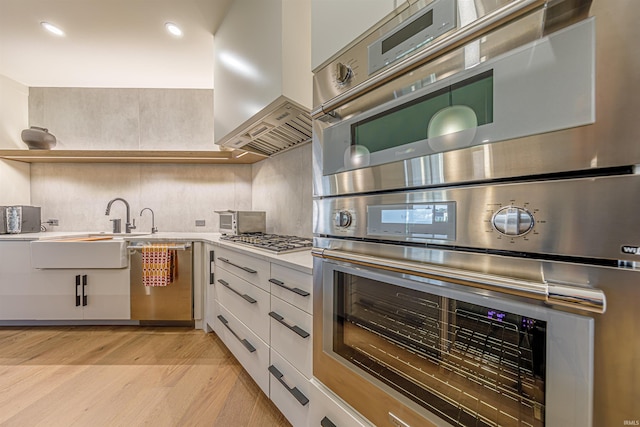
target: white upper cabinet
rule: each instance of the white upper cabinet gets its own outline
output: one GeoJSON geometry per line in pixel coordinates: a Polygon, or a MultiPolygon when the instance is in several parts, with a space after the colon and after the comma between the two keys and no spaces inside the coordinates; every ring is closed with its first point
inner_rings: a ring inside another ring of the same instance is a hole
{"type": "Polygon", "coordinates": [[[216,144],[220,142],[275,101],[284,96],[307,110],[311,109],[312,99],[311,48],[311,13],[310,0],[235,0],[215,35],[214,96],[214,126],[216,144]]]}
{"type": "Polygon", "coordinates": [[[312,71],[317,68],[339,51],[395,9],[396,5],[400,5],[403,1],[397,0],[312,0],[311,4],[312,52],[312,71]]]}

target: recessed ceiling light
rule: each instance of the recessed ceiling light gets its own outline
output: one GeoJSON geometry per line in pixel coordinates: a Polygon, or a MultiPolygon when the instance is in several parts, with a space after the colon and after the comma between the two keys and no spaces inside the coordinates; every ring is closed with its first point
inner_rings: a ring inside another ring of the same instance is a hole
{"type": "Polygon", "coordinates": [[[170,22],[166,22],[165,25],[166,30],[171,34],[177,37],[181,37],[183,34],[182,30],[174,23],[170,22]]]}
{"type": "Polygon", "coordinates": [[[65,34],[63,30],[56,26],[48,22],[44,21],[40,23],[42,27],[46,29],[48,31],[58,36],[64,36],[65,34]]]}

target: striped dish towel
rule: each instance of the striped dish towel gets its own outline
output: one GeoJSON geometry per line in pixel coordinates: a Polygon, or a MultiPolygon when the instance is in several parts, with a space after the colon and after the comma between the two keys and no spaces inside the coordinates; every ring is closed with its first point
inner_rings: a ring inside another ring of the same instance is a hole
{"type": "Polygon", "coordinates": [[[144,286],[166,286],[172,283],[176,270],[174,260],[176,258],[173,250],[169,250],[167,245],[147,245],[142,248],[142,268],[143,282],[144,286]]]}

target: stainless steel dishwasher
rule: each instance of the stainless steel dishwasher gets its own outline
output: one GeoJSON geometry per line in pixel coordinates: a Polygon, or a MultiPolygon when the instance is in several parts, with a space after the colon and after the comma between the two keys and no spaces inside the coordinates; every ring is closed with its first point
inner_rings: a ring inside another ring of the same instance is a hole
{"type": "Polygon", "coordinates": [[[145,321],[193,321],[193,275],[192,242],[153,242],[153,245],[165,245],[174,252],[177,261],[175,264],[176,272],[174,280],[168,286],[145,286],[143,282],[143,258],[142,253],[143,247],[152,244],[147,242],[133,242],[128,246],[130,253],[130,285],[131,319],[145,321]]]}

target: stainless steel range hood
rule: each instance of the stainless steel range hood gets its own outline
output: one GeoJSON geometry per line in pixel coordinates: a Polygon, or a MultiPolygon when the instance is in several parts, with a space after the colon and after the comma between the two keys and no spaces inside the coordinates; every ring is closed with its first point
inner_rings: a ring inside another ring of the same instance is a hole
{"type": "Polygon", "coordinates": [[[265,156],[270,156],[310,141],[312,136],[310,112],[312,100],[311,45],[311,0],[234,0],[215,36],[215,52],[214,129],[215,143],[228,149],[239,149],[265,156]]]}
{"type": "Polygon", "coordinates": [[[224,147],[243,150],[266,156],[270,156],[311,141],[312,133],[310,111],[294,101],[282,95],[264,108],[229,134],[216,143],[224,147]]]}

